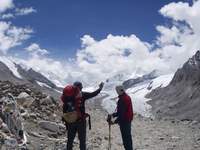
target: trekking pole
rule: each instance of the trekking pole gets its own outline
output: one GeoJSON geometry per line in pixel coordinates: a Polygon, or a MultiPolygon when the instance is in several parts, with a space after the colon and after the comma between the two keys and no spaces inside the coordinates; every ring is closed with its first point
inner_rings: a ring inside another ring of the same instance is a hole
{"type": "Polygon", "coordinates": [[[109,122],[109,133],[108,146],[108,150],[111,150],[111,124],[109,122]]]}

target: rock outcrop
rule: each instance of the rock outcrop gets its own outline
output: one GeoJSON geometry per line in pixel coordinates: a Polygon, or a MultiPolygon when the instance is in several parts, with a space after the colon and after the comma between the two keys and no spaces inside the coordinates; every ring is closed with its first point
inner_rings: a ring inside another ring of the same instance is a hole
{"type": "Polygon", "coordinates": [[[200,55],[200,51],[197,51],[196,54],[185,63],[182,68],[178,69],[169,85],[167,87],[163,88],[158,88],[154,90],[149,94],[148,93],[147,97],[153,99],[148,103],[152,105],[152,110],[155,116],[159,118],[166,117],[172,118],[176,118],[182,120],[195,120],[200,121],[200,110],[199,112],[200,104],[200,55]]]}
{"type": "Polygon", "coordinates": [[[42,93],[36,89],[28,87],[26,84],[22,85],[16,85],[8,81],[0,81],[0,141],[1,139],[0,148],[3,149],[38,149],[32,146],[38,141],[33,137],[39,136],[47,139],[58,138],[65,133],[65,127],[61,121],[61,110],[57,100],[50,96],[42,93]]]}

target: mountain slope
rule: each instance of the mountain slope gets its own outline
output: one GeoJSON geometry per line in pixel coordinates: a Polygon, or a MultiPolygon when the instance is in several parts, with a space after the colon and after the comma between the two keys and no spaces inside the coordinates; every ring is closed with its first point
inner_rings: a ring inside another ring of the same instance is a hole
{"type": "Polygon", "coordinates": [[[32,69],[24,69],[21,65],[17,64],[8,58],[4,57],[0,57],[0,81],[9,81],[16,84],[25,84],[32,88],[35,88],[52,96],[55,98],[59,98],[60,96],[60,91],[62,91],[61,88],[58,87],[52,82],[40,73],[35,71],[32,69]]]}
{"type": "Polygon", "coordinates": [[[167,87],[163,88],[158,88],[154,90],[149,94],[148,93],[147,97],[152,99],[149,103],[153,107],[152,111],[155,116],[160,118],[161,117],[165,117],[181,119],[188,119],[200,121],[200,113],[199,109],[200,105],[200,57],[200,51],[196,51],[198,52],[184,64],[182,68],[178,69],[169,85],[167,87]]]}
{"type": "Polygon", "coordinates": [[[51,81],[41,74],[33,70],[32,68],[27,70],[23,69],[20,65],[16,65],[17,69],[17,70],[22,77],[30,82],[32,82],[36,84],[37,82],[37,81],[45,84],[52,88],[56,88],[56,85],[53,83],[51,81]]]}
{"type": "Polygon", "coordinates": [[[0,61],[0,80],[3,81],[9,80],[16,83],[17,82],[22,82],[22,80],[21,79],[16,77],[13,73],[7,66],[8,65],[6,65],[0,61]]]}

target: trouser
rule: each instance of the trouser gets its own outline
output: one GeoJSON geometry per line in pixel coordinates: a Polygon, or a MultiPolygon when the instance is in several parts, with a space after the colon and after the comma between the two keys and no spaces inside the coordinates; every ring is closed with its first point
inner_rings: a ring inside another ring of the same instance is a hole
{"type": "Polygon", "coordinates": [[[68,136],[67,146],[67,150],[72,150],[73,146],[73,142],[75,138],[76,134],[77,133],[78,133],[78,137],[80,142],[80,150],[86,150],[86,120],[82,120],[75,123],[71,124],[68,125],[68,134],[67,138],[68,136]]]}
{"type": "Polygon", "coordinates": [[[123,143],[125,150],[133,150],[132,142],[131,127],[131,123],[121,123],[119,124],[122,138],[123,143]]]}

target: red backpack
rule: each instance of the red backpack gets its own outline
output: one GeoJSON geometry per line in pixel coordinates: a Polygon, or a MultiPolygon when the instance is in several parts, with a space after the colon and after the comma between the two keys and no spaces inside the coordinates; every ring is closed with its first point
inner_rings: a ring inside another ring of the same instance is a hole
{"type": "Polygon", "coordinates": [[[76,87],[72,85],[68,85],[63,89],[63,93],[61,99],[63,103],[63,116],[64,120],[68,123],[73,123],[80,119],[81,117],[80,105],[81,103],[81,95],[80,90],[76,87]]]}

